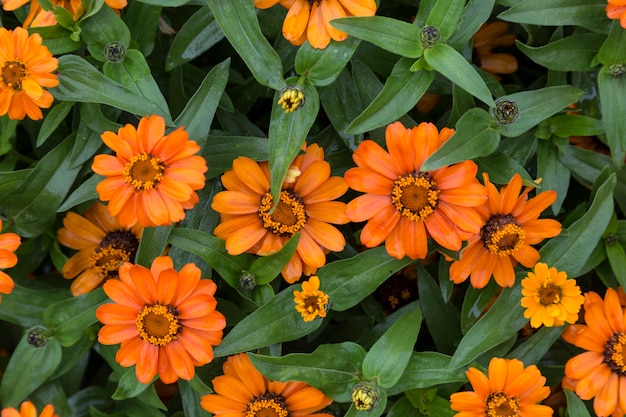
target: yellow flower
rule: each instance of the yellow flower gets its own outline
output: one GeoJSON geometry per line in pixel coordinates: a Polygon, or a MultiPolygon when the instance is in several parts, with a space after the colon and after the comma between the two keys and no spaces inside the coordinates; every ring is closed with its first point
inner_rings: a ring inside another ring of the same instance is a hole
{"type": "Polygon", "coordinates": [[[294,295],[295,309],[302,315],[305,322],[310,322],[318,317],[322,318],[326,316],[326,309],[329,303],[329,296],[319,289],[320,283],[319,277],[314,275],[307,281],[302,282],[302,287],[303,291],[293,291],[294,295]]]}

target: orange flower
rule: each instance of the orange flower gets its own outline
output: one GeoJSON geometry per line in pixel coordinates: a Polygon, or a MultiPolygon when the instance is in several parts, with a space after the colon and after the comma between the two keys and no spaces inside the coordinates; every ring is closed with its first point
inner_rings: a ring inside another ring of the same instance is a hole
{"type": "Polygon", "coordinates": [[[491,417],[548,417],[553,415],[553,410],[549,406],[535,404],[548,397],[550,393],[550,388],[545,386],[546,380],[535,365],[524,367],[523,363],[517,359],[492,358],[490,362],[487,376],[472,366],[466,371],[466,375],[474,391],[460,392],[450,395],[451,409],[458,412],[455,417],[476,417],[480,416],[491,417]]]}
{"type": "Polygon", "coordinates": [[[529,245],[537,244],[545,239],[558,235],[561,231],[561,224],[553,219],[537,219],[541,213],[556,200],[556,192],[551,190],[539,193],[536,197],[529,199],[528,194],[534,187],[527,187],[520,196],[522,181],[520,174],[515,174],[507,186],[502,186],[500,193],[490,181],[487,173],[483,173],[489,199],[479,210],[483,220],[481,230],[469,238],[468,246],[462,251],[460,260],[453,262],[450,268],[450,279],[457,283],[461,283],[469,277],[474,288],[483,288],[492,276],[501,287],[512,287],[515,280],[514,267],[519,263],[528,268],[532,268],[540,258],[539,252],[529,245]]]}
{"type": "Polygon", "coordinates": [[[44,117],[40,108],[49,108],[53,101],[53,95],[41,87],[54,87],[58,85],[57,75],[51,73],[58,68],[58,61],[52,55],[46,46],[42,45],[42,37],[36,33],[29,36],[27,29],[18,27],[11,31],[0,27],[0,117],[8,113],[9,118],[15,120],[22,120],[26,115],[33,120],[38,120],[44,117]]]}
{"type": "Polygon", "coordinates": [[[608,0],[608,3],[605,9],[608,18],[613,19],[619,19],[621,27],[626,28],[626,1],[622,0],[608,0]]]}
{"type": "Polygon", "coordinates": [[[493,52],[493,49],[504,46],[514,46],[516,37],[516,34],[506,34],[509,28],[508,23],[497,21],[499,22],[487,23],[483,24],[479,30],[473,35],[473,62],[485,71],[495,76],[495,78],[500,79],[499,74],[511,74],[517,71],[518,67],[518,63],[516,57],[507,53],[499,53],[493,52]]]}
{"type": "Polygon", "coordinates": [[[333,417],[328,413],[314,413],[328,405],[333,401],[321,392],[305,383],[296,381],[284,382],[270,381],[261,374],[254,366],[246,354],[243,353],[228,357],[223,366],[224,375],[212,379],[213,388],[216,394],[207,394],[201,397],[201,406],[216,417],[263,417],[267,416],[280,417],[333,417]]]}
{"type": "Polygon", "coordinates": [[[313,275],[309,280],[302,283],[302,291],[294,291],[294,301],[296,305],[295,309],[303,316],[304,323],[312,321],[318,317],[322,318],[326,316],[326,310],[329,304],[329,296],[319,289],[320,283],[319,277],[313,275]]]}
{"type": "Polygon", "coordinates": [[[62,270],[63,275],[67,280],[77,277],[72,283],[70,289],[74,296],[85,294],[97,287],[104,281],[111,278],[118,278],[118,269],[123,262],[133,262],[136,254],[143,229],[139,224],[129,228],[122,227],[117,219],[111,216],[104,205],[98,202],[85,211],[83,216],[71,212],[67,213],[63,221],[64,227],[58,230],[57,237],[60,243],[66,246],[79,251],[66,262],[62,270]]]}
{"type": "Polygon", "coordinates": [[[265,9],[271,7],[278,3],[289,10],[284,21],[282,31],[285,38],[294,45],[300,45],[307,40],[313,48],[320,49],[326,48],[330,42],[331,38],[336,41],[342,41],[347,38],[348,34],[333,27],[329,22],[334,19],[355,16],[371,16],[375,14],[377,6],[374,0],[318,0],[314,1],[306,0],[253,0],[256,8],[265,9]]]}
{"type": "Polygon", "coordinates": [[[269,213],[274,204],[270,193],[269,170],[268,162],[258,163],[246,157],[239,157],[233,163],[233,169],[222,175],[222,182],[227,191],[220,192],[214,197],[212,208],[221,214],[221,222],[214,230],[215,235],[226,240],[226,248],[231,255],[237,255],[247,251],[262,256],[268,255],[280,250],[293,235],[300,232],[300,239],[295,253],[281,271],[283,278],[290,283],[298,281],[302,274],[313,275],[326,261],[325,250],[342,251],[346,242],[340,231],[328,223],[343,224],[349,222],[345,216],[345,203],[332,201],[347,192],[347,186],[341,177],[330,177],[330,165],[324,159],[324,152],[317,144],[306,147],[306,154],[296,157],[283,184],[280,199],[274,211],[269,213]]]}
{"type": "Polygon", "coordinates": [[[432,237],[440,245],[451,250],[460,250],[465,236],[480,231],[481,219],[474,208],[486,202],[485,188],[476,180],[477,166],[474,162],[468,161],[430,171],[421,171],[422,163],[443,144],[454,133],[454,129],[444,128],[440,133],[432,123],[422,123],[408,130],[399,121],[387,126],[386,135],[387,152],[373,140],[362,141],[354,153],[353,158],[358,167],[349,169],[344,178],[350,187],[365,194],[354,199],[347,206],[346,215],[353,223],[368,220],[360,235],[361,242],[368,247],[375,247],[384,241],[388,254],[401,260],[405,255],[413,259],[424,259],[428,252],[428,237],[432,237]]]}
{"type": "Polygon", "coordinates": [[[184,209],[191,209],[200,199],[195,191],[204,187],[207,167],[203,157],[195,155],[201,149],[197,143],[188,139],[188,133],[181,127],[165,136],[165,121],[160,115],[142,117],[137,128],[129,124],[119,129],[117,134],[108,131],[100,135],[105,144],[116,152],[116,156],[105,154],[95,156],[92,168],[95,173],[107,177],[97,185],[96,189],[101,200],[109,201],[108,210],[112,216],[119,216],[119,223],[125,227],[131,227],[138,223],[145,227],[167,225],[182,220],[185,216],[184,209]]]}
{"type": "Polygon", "coordinates": [[[626,321],[624,317],[624,306],[617,291],[609,287],[603,300],[596,292],[589,292],[585,294],[585,312],[584,316],[586,324],[578,324],[574,326],[576,332],[571,332],[565,340],[587,351],[568,360],[565,366],[565,374],[564,383],[573,390],[584,400],[594,399],[593,405],[595,413],[599,416],[623,417],[626,412],[626,376],[626,321]]]}
{"type": "MultiPolygon", "coordinates": [[[[52,11],[43,10],[38,0],[2,0],[3,10],[10,11],[15,10],[25,5],[30,1],[29,12],[22,25],[23,28],[32,27],[52,26],[57,24],[57,20],[52,11]]],[[[76,22],[85,12],[85,8],[81,0],[49,0],[53,7],[61,7],[69,11],[76,22]]],[[[105,0],[105,3],[117,11],[127,5],[127,0],[105,0]]]]}
{"type": "Polygon", "coordinates": [[[136,364],[136,378],[143,383],[148,383],[158,374],[163,383],[172,383],[180,379],[191,380],[195,373],[194,366],[203,366],[214,359],[212,346],[220,344],[226,322],[223,315],[215,310],[217,302],[214,297],[216,286],[211,279],[201,279],[201,270],[193,264],[187,264],[178,272],[174,270],[171,258],[164,256],[155,258],[150,269],[126,262],[119,269],[120,280],[108,280],[103,287],[105,292],[115,303],[100,306],[96,312],[97,319],[104,324],[98,335],[99,342],[106,345],[122,343],[115,357],[120,366],[129,367],[136,364]]]}
{"type": "MultiPolygon", "coordinates": [[[[0,268],[10,268],[16,265],[18,261],[18,259],[14,252],[20,246],[21,240],[17,234],[13,233],[2,233],[0,236],[0,268]]],[[[14,283],[10,276],[4,272],[0,270],[0,293],[5,294],[10,294],[14,287],[14,283]]],[[[0,230],[2,230],[2,221],[0,218],[0,230]]]]}
{"type": "MultiPolygon", "coordinates": [[[[28,401],[21,402],[20,411],[12,407],[2,409],[1,417],[36,417],[38,416],[36,407],[32,402],[28,401]]],[[[39,415],[39,417],[58,417],[58,415],[54,413],[54,406],[51,404],[47,404],[39,415]]]]}

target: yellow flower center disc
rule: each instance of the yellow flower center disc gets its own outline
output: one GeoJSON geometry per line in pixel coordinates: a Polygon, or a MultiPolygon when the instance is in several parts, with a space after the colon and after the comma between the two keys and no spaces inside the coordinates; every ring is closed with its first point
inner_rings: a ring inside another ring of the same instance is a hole
{"type": "Polygon", "coordinates": [[[406,175],[395,181],[391,195],[391,200],[394,205],[400,214],[412,221],[424,220],[433,213],[438,204],[438,197],[440,192],[436,185],[428,173],[417,172],[406,175]]]}
{"type": "Polygon", "coordinates": [[[517,417],[520,415],[519,400],[515,397],[510,397],[502,392],[497,392],[489,395],[486,401],[486,417],[517,417]]]}
{"type": "Polygon", "coordinates": [[[155,346],[163,346],[177,339],[179,334],[182,329],[179,318],[179,311],[172,306],[166,305],[155,304],[144,306],[137,317],[136,324],[140,338],[155,346]]]}
{"type": "Polygon", "coordinates": [[[539,305],[547,306],[560,303],[562,294],[562,289],[558,286],[551,282],[541,285],[537,293],[539,305]]]}
{"type": "Polygon", "coordinates": [[[133,261],[140,242],[131,231],[119,230],[117,231],[109,232],[94,251],[90,259],[90,265],[102,275],[110,277],[116,276],[119,268],[123,262],[133,261]]]}
{"type": "Polygon", "coordinates": [[[146,152],[133,156],[123,169],[123,174],[125,182],[131,185],[137,191],[149,190],[154,188],[162,178],[165,167],[161,162],[159,158],[145,153],[146,152]]]}
{"type": "Polygon", "coordinates": [[[520,248],[525,241],[525,233],[523,229],[517,222],[514,216],[510,214],[504,215],[495,215],[491,216],[481,230],[481,238],[485,247],[494,255],[505,256],[510,255],[520,248]]]}
{"type": "Polygon", "coordinates": [[[280,196],[280,200],[274,211],[270,214],[273,204],[273,199],[270,193],[266,193],[261,200],[259,210],[259,216],[262,222],[264,228],[275,234],[282,236],[289,236],[294,234],[303,228],[307,220],[303,199],[291,190],[282,190],[280,196]]]}
{"type": "Polygon", "coordinates": [[[11,61],[6,61],[3,65],[1,71],[1,77],[4,84],[15,91],[22,91],[22,80],[26,78],[27,76],[26,66],[22,62],[15,60],[11,61]]]}
{"type": "Polygon", "coordinates": [[[626,376],[626,360],[625,356],[626,350],[626,333],[616,333],[607,343],[604,352],[604,361],[612,371],[620,376],[626,376]]]}
{"type": "Polygon", "coordinates": [[[253,399],[247,406],[245,417],[285,417],[289,416],[289,411],[282,396],[270,393],[266,393],[253,399]]]}

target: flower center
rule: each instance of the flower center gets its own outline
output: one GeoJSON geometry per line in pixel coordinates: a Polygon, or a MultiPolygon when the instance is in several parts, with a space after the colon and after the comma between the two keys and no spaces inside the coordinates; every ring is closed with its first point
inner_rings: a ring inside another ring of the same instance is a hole
{"type": "Polygon", "coordinates": [[[540,305],[547,306],[560,303],[562,295],[562,291],[560,287],[551,282],[545,283],[547,284],[542,284],[537,292],[537,297],[540,305]]]}
{"type": "Polygon", "coordinates": [[[510,397],[502,392],[497,392],[489,395],[486,401],[486,417],[518,417],[520,412],[519,401],[516,397],[510,397]]]}
{"type": "Polygon", "coordinates": [[[26,66],[22,62],[15,60],[11,61],[7,61],[2,65],[1,72],[1,77],[4,84],[15,91],[22,91],[22,80],[26,78],[27,76],[26,66]]]}
{"type": "Polygon", "coordinates": [[[391,194],[391,200],[394,205],[400,214],[412,221],[424,220],[433,213],[438,204],[438,196],[440,192],[436,185],[428,173],[418,172],[414,172],[401,177],[395,181],[391,194]]]}
{"type": "Polygon", "coordinates": [[[139,245],[139,241],[132,232],[124,230],[116,230],[118,231],[109,232],[94,251],[91,256],[90,260],[92,267],[97,270],[100,274],[108,278],[117,276],[118,270],[123,262],[133,261],[139,245]]]}
{"type": "Polygon", "coordinates": [[[182,330],[182,326],[179,319],[179,311],[175,308],[169,305],[154,304],[144,306],[137,316],[136,323],[140,338],[155,346],[164,346],[173,341],[178,339],[178,335],[182,330]]]}
{"type": "Polygon", "coordinates": [[[616,333],[606,344],[604,350],[604,363],[606,363],[612,371],[620,376],[626,376],[626,360],[625,356],[626,350],[626,333],[616,333]]]}
{"type": "Polygon", "coordinates": [[[525,233],[523,229],[511,214],[502,215],[501,214],[491,216],[481,230],[481,238],[485,247],[491,253],[495,255],[504,256],[510,255],[520,248],[525,241],[525,233]]]}
{"type": "Polygon", "coordinates": [[[260,396],[256,397],[248,403],[246,411],[245,417],[288,417],[290,413],[286,405],[284,397],[268,392],[260,396]]]}
{"type": "Polygon", "coordinates": [[[258,213],[264,228],[275,234],[282,236],[289,236],[294,234],[303,228],[307,220],[307,216],[302,198],[292,190],[282,190],[280,196],[280,200],[274,211],[270,214],[273,204],[273,199],[270,193],[266,193],[261,200],[258,213]]]}
{"type": "Polygon", "coordinates": [[[155,188],[156,186],[162,178],[165,167],[159,158],[145,153],[146,152],[133,156],[123,169],[123,175],[125,182],[131,185],[137,191],[149,190],[155,188]]]}

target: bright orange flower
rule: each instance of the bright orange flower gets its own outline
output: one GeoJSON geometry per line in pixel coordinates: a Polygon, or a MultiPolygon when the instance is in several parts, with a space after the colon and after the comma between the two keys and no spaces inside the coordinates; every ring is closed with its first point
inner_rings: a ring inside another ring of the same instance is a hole
{"type": "MultiPolygon", "coordinates": [[[[39,27],[56,25],[57,21],[53,13],[42,8],[38,0],[1,0],[3,9],[7,11],[13,11],[25,5],[30,2],[29,12],[22,25],[23,28],[32,27],[39,27]]],[[[60,7],[64,8],[71,13],[74,20],[78,20],[85,12],[85,8],[81,0],[49,0],[52,6],[60,7]]],[[[127,0],[105,0],[105,3],[115,10],[116,12],[127,5],[127,0]]]]}
{"type": "MultiPolygon", "coordinates": [[[[13,233],[2,233],[0,236],[0,268],[10,268],[16,265],[18,261],[18,259],[14,252],[20,246],[21,240],[17,234],[13,233]]],[[[10,294],[14,287],[14,283],[10,276],[4,272],[0,270],[0,293],[5,294],[10,294]]],[[[0,230],[2,230],[2,221],[0,218],[0,230]]]]}
{"type": "Polygon", "coordinates": [[[100,306],[96,312],[97,319],[104,324],[98,334],[99,342],[106,345],[121,344],[115,359],[121,366],[128,367],[136,365],[136,378],[143,383],[149,383],[157,374],[164,383],[172,383],[180,379],[191,380],[195,372],[194,366],[203,366],[214,359],[212,346],[220,344],[226,322],[223,315],[215,310],[217,302],[214,297],[216,286],[211,279],[201,279],[201,270],[193,264],[186,264],[178,273],[174,268],[171,258],[164,256],[155,258],[150,269],[126,262],[119,269],[120,280],[108,280],[103,286],[104,291],[114,303],[100,306]]]}
{"type": "Polygon", "coordinates": [[[432,237],[439,245],[454,251],[460,250],[464,239],[470,234],[480,232],[481,219],[475,207],[482,205],[486,199],[485,188],[476,180],[477,166],[472,160],[430,171],[421,171],[422,163],[443,144],[454,133],[454,129],[444,128],[440,133],[432,123],[422,123],[410,129],[405,128],[399,121],[387,126],[385,135],[388,152],[372,140],[363,140],[353,154],[353,158],[358,167],[349,169],[344,177],[350,187],[365,194],[354,199],[347,205],[346,216],[353,222],[368,221],[360,235],[361,242],[368,247],[375,247],[384,241],[388,254],[401,260],[405,255],[413,259],[424,259],[428,252],[428,237],[432,237]]]}
{"type": "Polygon", "coordinates": [[[57,75],[51,73],[58,68],[58,61],[52,55],[46,46],[42,45],[42,37],[36,33],[29,35],[26,29],[18,27],[13,30],[0,28],[0,116],[7,114],[11,120],[23,120],[27,114],[30,119],[38,120],[44,117],[40,108],[49,108],[53,101],[53,96],[42,87],[54,87],[58,85],[57,75]]]}
{"type": "Polygon", "coordinates": [[[608,0],[608,3],[605,9],[608,18],[615,20],[619,18],[621,27],[626,28],[626,0],[608,0]]]}
{"type": "Polygon", "coordinates": [[[330,413],[315,413],[330,404],[332,400],[324,395],[321,391],[302,382],[291,381],[287,382],[270,381],[261,374],[254,366],[246,354],[243,353],[228,357],[223,366],[224,375],[212,379],[213,388],[216,394],[207,394],[201,397],[201,406],[216,417],[333,417],[330,413]]]}
{"type": "Polygon", "coordinates": [[[553,409],[547,406],[535,404],[549,396],[550,388],[545,386],[546,380],[535,365],[524,367],[523,363],[517,359],[492,358],[490,362],[487,376],[472,366],[466,371],[466,375],[474,391],[458,392],[450,395],[451,409],[458,412],[454,417],[548,417],[553,415],[553,409]]]}
{"type": "Polygon", "coordinates": [[[231,256],[247,252],[263,256],[279,251],[293,235],[300,232],[300,239],[295,253],[281,272],[285,280],[290,283],[298,281],[303,273],[310,276],[326,263],[325,250],[342,251],[345,245],[345,239],[339,230],[328,223],[343,224],[349,222],[345,215],[345,203],[332,201],[347,192],[347,186],[342,177],[330,177],[330,165],[324,159],[324,152],[317,144],[306,147],[306,153],[296,157],[283,184],[280,199],[275,210],[270,213],[273,204],[270,187],[268,162],[258,163],[248,157],[239,157],[233,163],[233,169],[222,175],[222,183],[226,190],[216,194],[211,207],[221,214],[221,222],[214,230],[215,235],[226,240],[226,248],[231,256]]]}
{"type": "Polygon", "coordinates": [[[79,251],[64,264],[62,271],[64,278],[69,279],[77,277],[72,283],[70,289],[74,296],[82,295],[91,291],[110,278],[118,278],[118,269],[123,262],[133,262],[139,245],[139,241],[143,230],[142,226],[136,225],[131,228],[122,227],[117,219],[109,214],[103,204],[96,202],[82,216],[72,212],[68,212],[63,221],[64,227],[58,230],[57,237],[60,243],[68,247],[79,251]]]}
{"type": "Polygon", "coordinates": [[[518,63],[516,57],[507,53],[497,52],[493,52],[493,49],[504,46],[514,46],[516,37],[516,34],[506,34],[509,28],[508,23],[499,21],[491,23],[486,23],[473,35],[473,61],[483,70],[492,74],[495,78],[500,79],[499,74],[511,74],[517,71],[518,67],[518,63]]]}
{"type": "Polygon", "coordinates": [[[289,10],[284,21],[282,31],[285,38],[294,45],[300,45],[308,40],[312,47],[318,49],[325,49],[332,39],[336,41],[342,41],[347,38],[348,34],[335,28],[329,22],[334,19],[355,16],[371,16],[375,14],[377,6],[375,0],[253,0],[256,8],[265,9],[271,7],[279,3],[289,10]]]}
{"type": "Polygon", "coordinates": [[[584,313],[585,323],[569,327],[575,328],[575,332],[571,332],[565,340],[587,351],[568,360],[565,366],[565,375],[564,382],[583,400],[594,399],[593,405],[595,413],[599,416],[623,417],[626,413],[626,344],[626,331],[625,308],[621,301],[618,292],[610,288],[606,292],[604,299],[594,292],[585,293],[584,313]]]}
{"type": "MultiPolygon", "coordinates": [[[[38,416],[36,407],[32,402],[28,401],[21,402],[20,411],[12,407],[6,408],[2,410],[0,417],[36,417],[38,416]]],[[[39,415],[39,417],[58,417],[58,415],[54,413],[54,406],[51,404],[47,404],[39,415]]]]}
{"type": "Polygon", "coordinates": [[[191,209],[200,199],[195,191],[204,187],[207,168],[204,158],[195,154],[199,152],[200,146],[195,142],[188,139],[188,133],[181,127],[165,136],[165,121],[160,115],[142,117],[137,128],[129,124],[119,129],[117,134],[107,131],[100,136],[107,146],[116,152],[116,156],[105,154],[95,156],[92,168],[95,173],[107,177],[97,185],[96,189],[101,200],[109,201],[108,209],[111,216],[119,216],[119,224],[125,227],[131,227],[138,223],[145,227],[168,225],[182,220],[185,216],[184,209],[191,209]]]}
{"type": "Polygon", "coordinates": [[[326,317],[326,312],[329,302],[329,296],[319,289],[320,283],[319,277],[313,275],[308,281],[302,282],[302,291],[294,291],[294,303],[296,304],[295,308],[303,317],[304,322],[309,322],[319,317],[321,318],[326,317]]]}
{"type": "Polygon", "coordinates": [[[459,261],[454,261],[450,268],[450,279],[456,283],[461,283],[469,277],[474,288],[483,288],[492,276],[501,287],[512,287],[515,280],[514,267],[519,263],[528,268],[534,267],[540,257],[539,252],[530,245],[538,244],[546,238],[554,237],[561,232],[561,224],[553,219],[538,219],[539,215],[556,200],[556,192],[551,190],[539,193],[536,197],[529,199],[528,194],[534,187],[528,187],[520,194],[522,187],[522,180],[520,174],[515,174],[508,185],[502,187],[500,193],[490,181],[487,173],[483,173],[488,195],[488,201],[478,209],[483,220],[481,230],[469,238],[468,245],[462,252],[459,261]]]}

